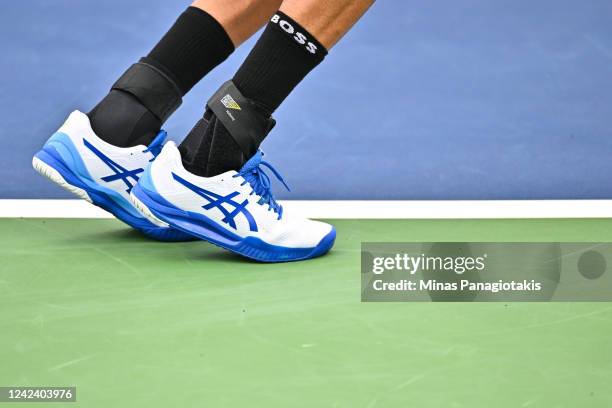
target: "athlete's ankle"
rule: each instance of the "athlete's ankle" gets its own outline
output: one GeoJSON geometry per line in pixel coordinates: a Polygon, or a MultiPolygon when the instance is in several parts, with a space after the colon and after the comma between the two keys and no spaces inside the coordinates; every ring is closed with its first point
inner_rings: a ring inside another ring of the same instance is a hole
{"type": "Polygon", "coordinates": [[[148,145],[154,138],[160,130],[162,122],[132,95],[120,90],[112,90],[88,115],[92,128],[96,135],[106,142],[119,147],[130,147],[138,145],[148,145]]]}
{"type": "Polygon", "coordinates": [[[240,91],[232,82],[228,81],[211,97],[207,104],[207,109],[204,116],[194,127],[179,147],[185,168],[194,174],[206,177],[211,177],[232,170],[238,171],[257,151],[261,143],[274,126],[275,122],[270,111],[263,107],[256,101],[244,97],[240,91]]]}
{"type": "Polygon", "coordinates": [[[209,72],[228,57],[234,51],[234,45],[223,27],[210,14],[196,7],[188,7],[146,57],[130,67],[113,86],[110,92],[89,114],[93,129],[102,139],[116,146],[127,147],[151,142],[169,115],[180,105],[182,97],[200,80],[209,72]]]}
{"type": "Polygon", "coordinates": [[[232,80],[223,85],[208,103],[206,117],[195,126],[180,146],[185,167],[195,174],[209,177],[230,170],[239,170],[245,162],[254,154],[274,124],[271,115],[304,77],[322,61],[327,53],[326,48],[294,20],[279,11],[273,17],[254,47],[232,80]],[[218,110],[211,108],[211,102],[217,106],[218,110]]]}
{"type": "Polygon", "coordinates": [[[194,127],[180,145],[179,148],[183,164],[186,170],[196,175],[204,177],[211,177],[232,170],[238,171],[248,159],[223,125],[210,110],[207,110],[204,117],[198,121],[194,127]]]}

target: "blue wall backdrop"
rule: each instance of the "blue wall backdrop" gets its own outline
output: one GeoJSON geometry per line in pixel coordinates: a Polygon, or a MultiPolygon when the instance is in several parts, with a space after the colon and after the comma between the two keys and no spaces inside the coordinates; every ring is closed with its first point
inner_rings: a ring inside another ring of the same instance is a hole
{"type": "MultiPolygon", "coordinates": [[[[295,91],[276,114],[278,125],[263,147],[269,158],[283,173],[295,192],[290,195],[277,188],[280,198],[311,199],[441,199],[612,198],[612,1],[523,0],[505,1],[475,0],[381,0],[295,91]]],[[[0,141],[0,198],[64,198],[70,196],[35,173],[30,166],[30,158],[72,109],[89,110],[123,71],[153,46],[188,3],[168,0],[27,0],[0,2],[0,141]]],[[[205,79],[185,99],[183,105],[165,126],[173,139],[180,141],[203,111],[204,102],[216,88],[233,74],[253,43],[252,39],[205,79]]]]}

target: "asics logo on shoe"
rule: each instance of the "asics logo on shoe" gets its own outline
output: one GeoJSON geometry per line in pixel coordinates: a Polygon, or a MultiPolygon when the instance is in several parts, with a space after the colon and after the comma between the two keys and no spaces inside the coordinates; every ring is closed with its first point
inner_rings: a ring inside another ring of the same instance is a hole
{"type": "Polygon", "coordinates": [[[258,230],[257,224],[253,216],[246,208],[249,202],[246,198],[242,203],[232,200],[232,199],[240,194],[239,192],[233,192],[225,196],[220,195],[197,186],[182,178],[174,173],[172,173],[173,178],[178,182],[208,201],[208,204],[201,207],[206,210],[217,208],[223,213],[224,217],[222,221],[237,230],[237,227],[235,221],[235,217],[240,214],[243,214],[249,224],[250,231],[257,232],[258,230]],[[232,206],[233,210],[229,211],[223,206],[226,204],[232,206]]]}
{"type": "Polygon", "coordinates": [[[231,95],[228,94],[221,98],[221,102],[225,107],[230,109],[241,110],[241,108],[233,98],[231,95]]]}
{"type": "Polygon", "coordinates": [[[132,170],[127,170],[115,162],[105,155],[85,139],[83,139],[84,145],[103,161],[114,173],[114,174],[100,178],[105,182],[109,182],[121,179],[125,184],[127,188],[126,192],[129,194],[134,186],[138,181],[139,177],[138,174],[144,171],[143,167],[132,170]],[[133,184],[129,179],[133,179],[133,184]]]}

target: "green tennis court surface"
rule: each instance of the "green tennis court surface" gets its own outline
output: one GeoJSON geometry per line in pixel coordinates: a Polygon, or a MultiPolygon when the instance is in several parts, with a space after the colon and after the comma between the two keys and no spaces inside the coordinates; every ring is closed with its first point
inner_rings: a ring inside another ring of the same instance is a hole
{"type": "Polygon", "coordinates": [[[0,219],[0,386],[77,386],[77,403],[64,404],[70,407],[562,407],[612,407],[610,380],[612,375],[612,306],[607,303],[460,303],[360,303],[360,241],[612,241],[612,220],[332,220],[339,232],[336,247],[330,255],[307,262],[271,265],[253,263],[201,242],[170,244],[148,241],[113,220],[0,219]]]}

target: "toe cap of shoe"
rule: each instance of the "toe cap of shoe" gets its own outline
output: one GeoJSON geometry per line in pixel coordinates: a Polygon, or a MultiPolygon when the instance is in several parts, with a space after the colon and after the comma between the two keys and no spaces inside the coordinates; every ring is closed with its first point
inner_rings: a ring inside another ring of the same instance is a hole
{"type": "Polygon", "coordinates": [[[278,234],[275,240],[277,245],[295,248],[315,248],[327,237],[331,234],[335,237],[335,230],[333,226],[324,222],[306,219],[291,220],[285,227],[282,232],[278,234]]]}

